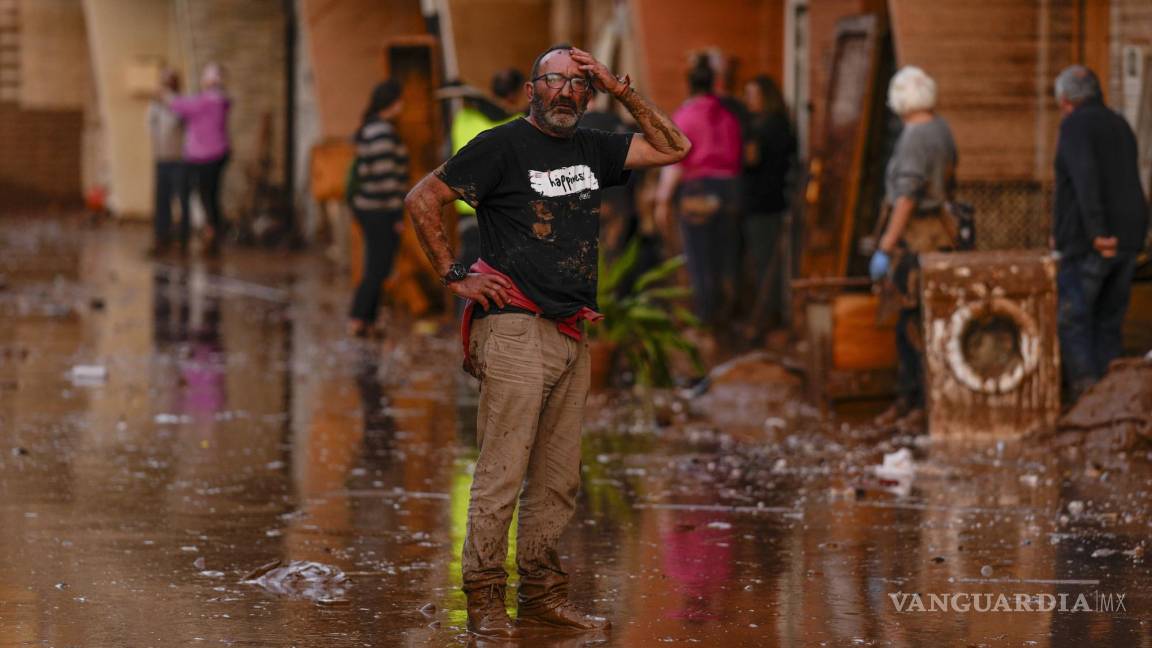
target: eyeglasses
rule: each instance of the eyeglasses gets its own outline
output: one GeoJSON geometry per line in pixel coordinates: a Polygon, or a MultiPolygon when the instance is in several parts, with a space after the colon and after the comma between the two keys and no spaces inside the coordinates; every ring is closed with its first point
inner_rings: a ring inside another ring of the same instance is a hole
{"type": "Polygon", "coordinates": [[[568,77],[559,73],[547,73],[534,78],[533,82],[543,80],[547,87],[554,90],[559,90],[563,89],[565,85],[570,83],[572,92],[577,93],[582,93],[588,91],[591,86],[587,77],[581,76],[568,77]]]}

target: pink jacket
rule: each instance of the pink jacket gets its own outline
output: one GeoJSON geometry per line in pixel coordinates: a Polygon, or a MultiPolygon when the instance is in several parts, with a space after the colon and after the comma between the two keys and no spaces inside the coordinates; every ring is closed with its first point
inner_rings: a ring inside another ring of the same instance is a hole
{"type": "Polygon", "coordinates": [[[673,115],[673,120],[693,144],[689,154],[680,164],[683,172],[682,181],[700,178],[730,178],[740,176],[742,167],[742,152],[741,131],[738,119],[713,95],[701,95],[687,100],[673,115]]]}

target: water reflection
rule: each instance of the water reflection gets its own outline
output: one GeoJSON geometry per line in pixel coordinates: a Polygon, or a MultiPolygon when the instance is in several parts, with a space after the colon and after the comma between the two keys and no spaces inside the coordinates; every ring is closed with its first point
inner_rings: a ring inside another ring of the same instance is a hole
{"type": "MultiPolygon", "coordinates": [[[[151,262],[140,255],[147,233],[129,228],[77,231],[47,222],[33,225],[0,222],[8,289],[0,292],[0,386],[0,443],[0,645],[488,645],[466,637],[458,568],[474,457],[475,386],[461,377],[454,339],[411,334],[399,323],[383,343],[350,342],[339,333],[345,291],[313,260],[249,250],[215,264],[151,262]],[[350,574],[349,605],[329,608],[239,584],[242,575],[274,559],[319,561],[350,574]],[[107,366],[105,382],[76,386],[66,376],[80,363],[107,366]]],[[[577,603],[614,620],[606,637],[537,636],[522,645],[571,647],[590,644],[641,648],[680,643],[712,646],[871,645],[1152,645],[1148,616],[1152,584],[1146,562],[1150,473],[1143,458],[1102,467],[1021,446],[916,447],[917,472],[908,498],[869,488],[865,475],[892,445],[853,443],[817,421],[757,437],[758,422],[729,429],[703,421],[654,433],[611,428],[586,434],[582,459],[584,480],[578,510],[562,544],[577,603]],[[1089,593],[1126,592],[1126,612],[1075,614],[1052,612],[967,614],[898,612],[891,600],[894,592],[1089,593]]]]}

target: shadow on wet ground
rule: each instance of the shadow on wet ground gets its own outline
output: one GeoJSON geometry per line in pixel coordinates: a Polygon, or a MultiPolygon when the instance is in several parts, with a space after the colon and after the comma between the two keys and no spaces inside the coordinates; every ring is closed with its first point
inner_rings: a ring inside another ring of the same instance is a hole
{"type": "MultiPolygon", "coordinates": [[[[0,222],[0,646],[399,646],[514,645],[471,640],[466,634],[459,570],[474,440],[475,387],[459,369],[458,347],[451,336],[417,335],[398,323],[381,343],[352,342],[341,334],[350,287],[313,257],[244,249],[229,250],[221,260],[146,259],[147,230],[124,225],[87,230],[62,217],[0,222]]],[[[1152,478],[1146,451],[1102,463],[1023,444],[943,446],[920,439],[883,439],[820,417],[792,394],[743,393],[714,421],[689,416],[696,404],[665,393],[669,424],[656,429],[617,396],[593,396],[584,448],[584,486],[576,518],[563,544],[577,602],[615,623],[605,637],[535,636],[519,645],[635,647],[684,644],[708,646],[1152,646],[1152,578],[1146,558],[1152,478]],[[902,447],[910,448],[878,476],[871,468],[902,447]]]]}

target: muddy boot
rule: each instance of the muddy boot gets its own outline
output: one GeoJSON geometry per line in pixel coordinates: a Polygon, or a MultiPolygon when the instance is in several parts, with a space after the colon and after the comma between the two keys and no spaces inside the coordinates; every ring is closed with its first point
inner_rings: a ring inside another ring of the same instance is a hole
{"type": "Polygon", "coordinates": [[[517,625],[526,628],[554,628],[575,631],[597,631],[610,629],[610,622],[605,618],[584,614],[568,601],[566,584],[537,584],[521,582],[518,594],[518,602],[517,625]]]}
{"type": "Polygon", "coordinates": [[[506,586],[494,584],[466,592],[467,604],[467,627],[469,631],[479,636],[492,638],[511,639],[520,638],[520,632],[510,618],[505,607],[505,596],[506,586]]]}

